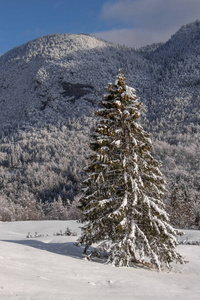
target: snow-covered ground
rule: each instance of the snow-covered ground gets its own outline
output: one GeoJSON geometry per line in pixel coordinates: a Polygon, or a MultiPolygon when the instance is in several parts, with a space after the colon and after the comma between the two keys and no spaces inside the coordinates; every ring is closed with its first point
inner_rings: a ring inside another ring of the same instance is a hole
{"type": "MultiPolygon", "coordinates": [[[[124,299],[128,300],[143,299],[171,299],[179,299],[183,300],[200,299],[200,246],[196,245],[180,245],[177,250],[190,262],[184,265],[174,265],[173,269],[170,273],[153,271],[139,268],[119,268],[97,262],[88,261],[81,254],[83,249],[74,245],[77,237],[73,236],[55,236],[54,234],[61,231],[64,232],[67,227],[80,234],[79,224],[74,221],[29,221],[23,222],[0,223],[0,300],[16,300],[65,300],[82,299],[93,300],[112,299],[119,300],[124,299]],[[38,235],[44,235],[40,237],[26,238],[29,232],[34,236],[36,231],[38,235]]],[[[187,233],[181,238],[187,241],[200,241],[200,231],[184,231],[187,233]]]]}

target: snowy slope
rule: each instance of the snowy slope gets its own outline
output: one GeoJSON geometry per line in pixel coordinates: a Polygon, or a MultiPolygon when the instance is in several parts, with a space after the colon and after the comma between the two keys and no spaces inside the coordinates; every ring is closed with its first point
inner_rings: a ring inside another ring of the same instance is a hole
{"type": "MultiPolygon", "coordinates": [[[[129,300],[142,299],[183,299],[199,299],[200,291],[199,281],[200,271],[200,246],[181,245],[178,250],[191,262],[183,266],[174,265],[172,273],[158,272],[134,268],[117,268],[97,262],[92,262],[85,260],[81,253],[82,249],[73,245],[78,237],[54,236],[54,233],[64,231],[68,227],[80,234],[79,224],[74,221],[29,221],[26,222],[0,223],[0,299],[5,300],[34,300],[49,300],[84,299],[91,300],[114,299],[118,300],[125,299],[129,300]],[[44,234],[44,236],[30,239],[26,238],[28,232],[33,233],[44,234]]],[[[200,231],[186,231],[185,237],[193,240],[200,241],[200,231]]]]}

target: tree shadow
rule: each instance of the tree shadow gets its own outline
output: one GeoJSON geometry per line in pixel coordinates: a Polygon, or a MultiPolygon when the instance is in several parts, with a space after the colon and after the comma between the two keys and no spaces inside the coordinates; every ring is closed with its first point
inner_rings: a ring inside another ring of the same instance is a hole
{"type": "MultiPolygon", "coordinates": [[[[0,240],[5,242],[19,244],[38,249],[43,251],[47,251],[56,254],[70,257],[75,259],[79,259],[81,260],[86,259],[89,261],[101,264],[105,264],[110,263],[107,261],[108,257],[106,255],[101,257],[94,254],[96,253],[97,254],[96,249],[95,247],[90,246],[88,250],[87,249],[87,254],[83,254],[85,246],[79,246],[75,241],[71,242],[57,243],[51,243],[34,239],[29,239],[25,240],[0,240]]],[[[158,271],[157,269],[153,268],[150,264],[146,263],[143,264],[136,261],[129,266],[136,269],[143,269],[149,271],[158,271]]]]}
{"type": "Polygon", "coordinates": [[[57,254],[67,256],[78,259],[83,259],[87,256],[83,254],[84,248],[84,246],[78,246],[77,247],[76,242],[53,243],[49,243],[37,240],[31,239],[29,240],[2,240],[5,242],[14,243],[23,245],[31,247],[45,251],[51,252],[57,254]]]}

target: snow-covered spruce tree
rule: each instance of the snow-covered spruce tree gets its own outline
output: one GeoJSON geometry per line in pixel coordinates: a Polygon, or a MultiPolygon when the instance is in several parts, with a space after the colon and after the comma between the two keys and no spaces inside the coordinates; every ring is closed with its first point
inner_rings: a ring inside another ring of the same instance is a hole
{"type": "Polygon", "coordinates": [[[84,194],[80,201],[80,205],[83,211],[83,216],[81,220],[85,224],[82,228],[82,234],[79,240],[80,244],[85,244],[85,251],[93,243],[100,243],[102,250],[110,244],[108,261],[117,266],[127,266],[139,263],[146,264],[159,269],[166,265],[168,266],[173,260],[184,263],[182,256],[176,252],[177,241],[174,229],[170,226],[162,199],[165,191],[165,182],[159,169],[160,163],[151,156],[152,144],[148,133],[143,130],[142,126],[138,123],[139,111],[141,104],[135,94],[135,90],[127,86],[124,74],[120,71],[114,84],[109,84],[108,93],[100,104],[104,108],[97,112],[99,120],[90,145],[92,151],[87,168],[88,178],[85,182],[84,194]]]}

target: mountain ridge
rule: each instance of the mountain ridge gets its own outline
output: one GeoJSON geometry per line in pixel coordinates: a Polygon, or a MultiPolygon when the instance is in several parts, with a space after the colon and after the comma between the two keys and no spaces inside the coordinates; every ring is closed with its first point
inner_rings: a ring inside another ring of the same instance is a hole
{"type": "MultiPolygon", "coordinates": [[[[5,107],[1,106],[1,112],[6,111],[5,104],[15,98],[18,92],[18,106],[22,102],[26,109],[30,111],[31,104],[29,106],[26,101],[32,102],[33,108],[40,109],[41,102],[43,102],[43,98],[56,100],[59,96],[63,100],[63,83],[80,84],[90,85],[95,87],[95,92],[100,96],[105,88],[107,81],[111,81],[118,68],[120,67],[120,63],[112,71],[113,65],[108,61],[112,61],[113,52],[120,58],[121,49],[126,49],[125,51],[131,52],[137,58],[138,54],[134,51],[127,48],[114,46],[114,45],[92,37],[83,35],[64,35],[54,35],[43,37],[16,48],[0,58],[0,64],[1,68],[0,75],[0,88],[1,92],[0,99],[0,106],[3,102],[5,107]],[[106,63],[108,63],[109,73],[104,71],[106,63]],[[14,96],[11,86],[11,81],[12,85],[18,83],[14,87],[15,92],[14,96]],[[102,79],[99,85],[100,75],[102,79]],[[111,71],[113,76],[109,76],[111,71]],[[51,43],[51,47],[47,46],[51,43]],[[24,92],[20,91],[24,88],[24,92]],[[96,64],[97,57],[99,58],[96,64]],[[45,44],[47,39],[47,45],[45,44]]],[[[14,102],[8,105],[6,115],[9,115],[9,108],[14,106],[14,102]]],[[[20,119],[25,118],[25,113],[20,115],[20,119]]],[[[0,112],[1,121],[3,117],[0,112]]],[[[3,123],[7,120],[3,118],[3,123]]]]}

